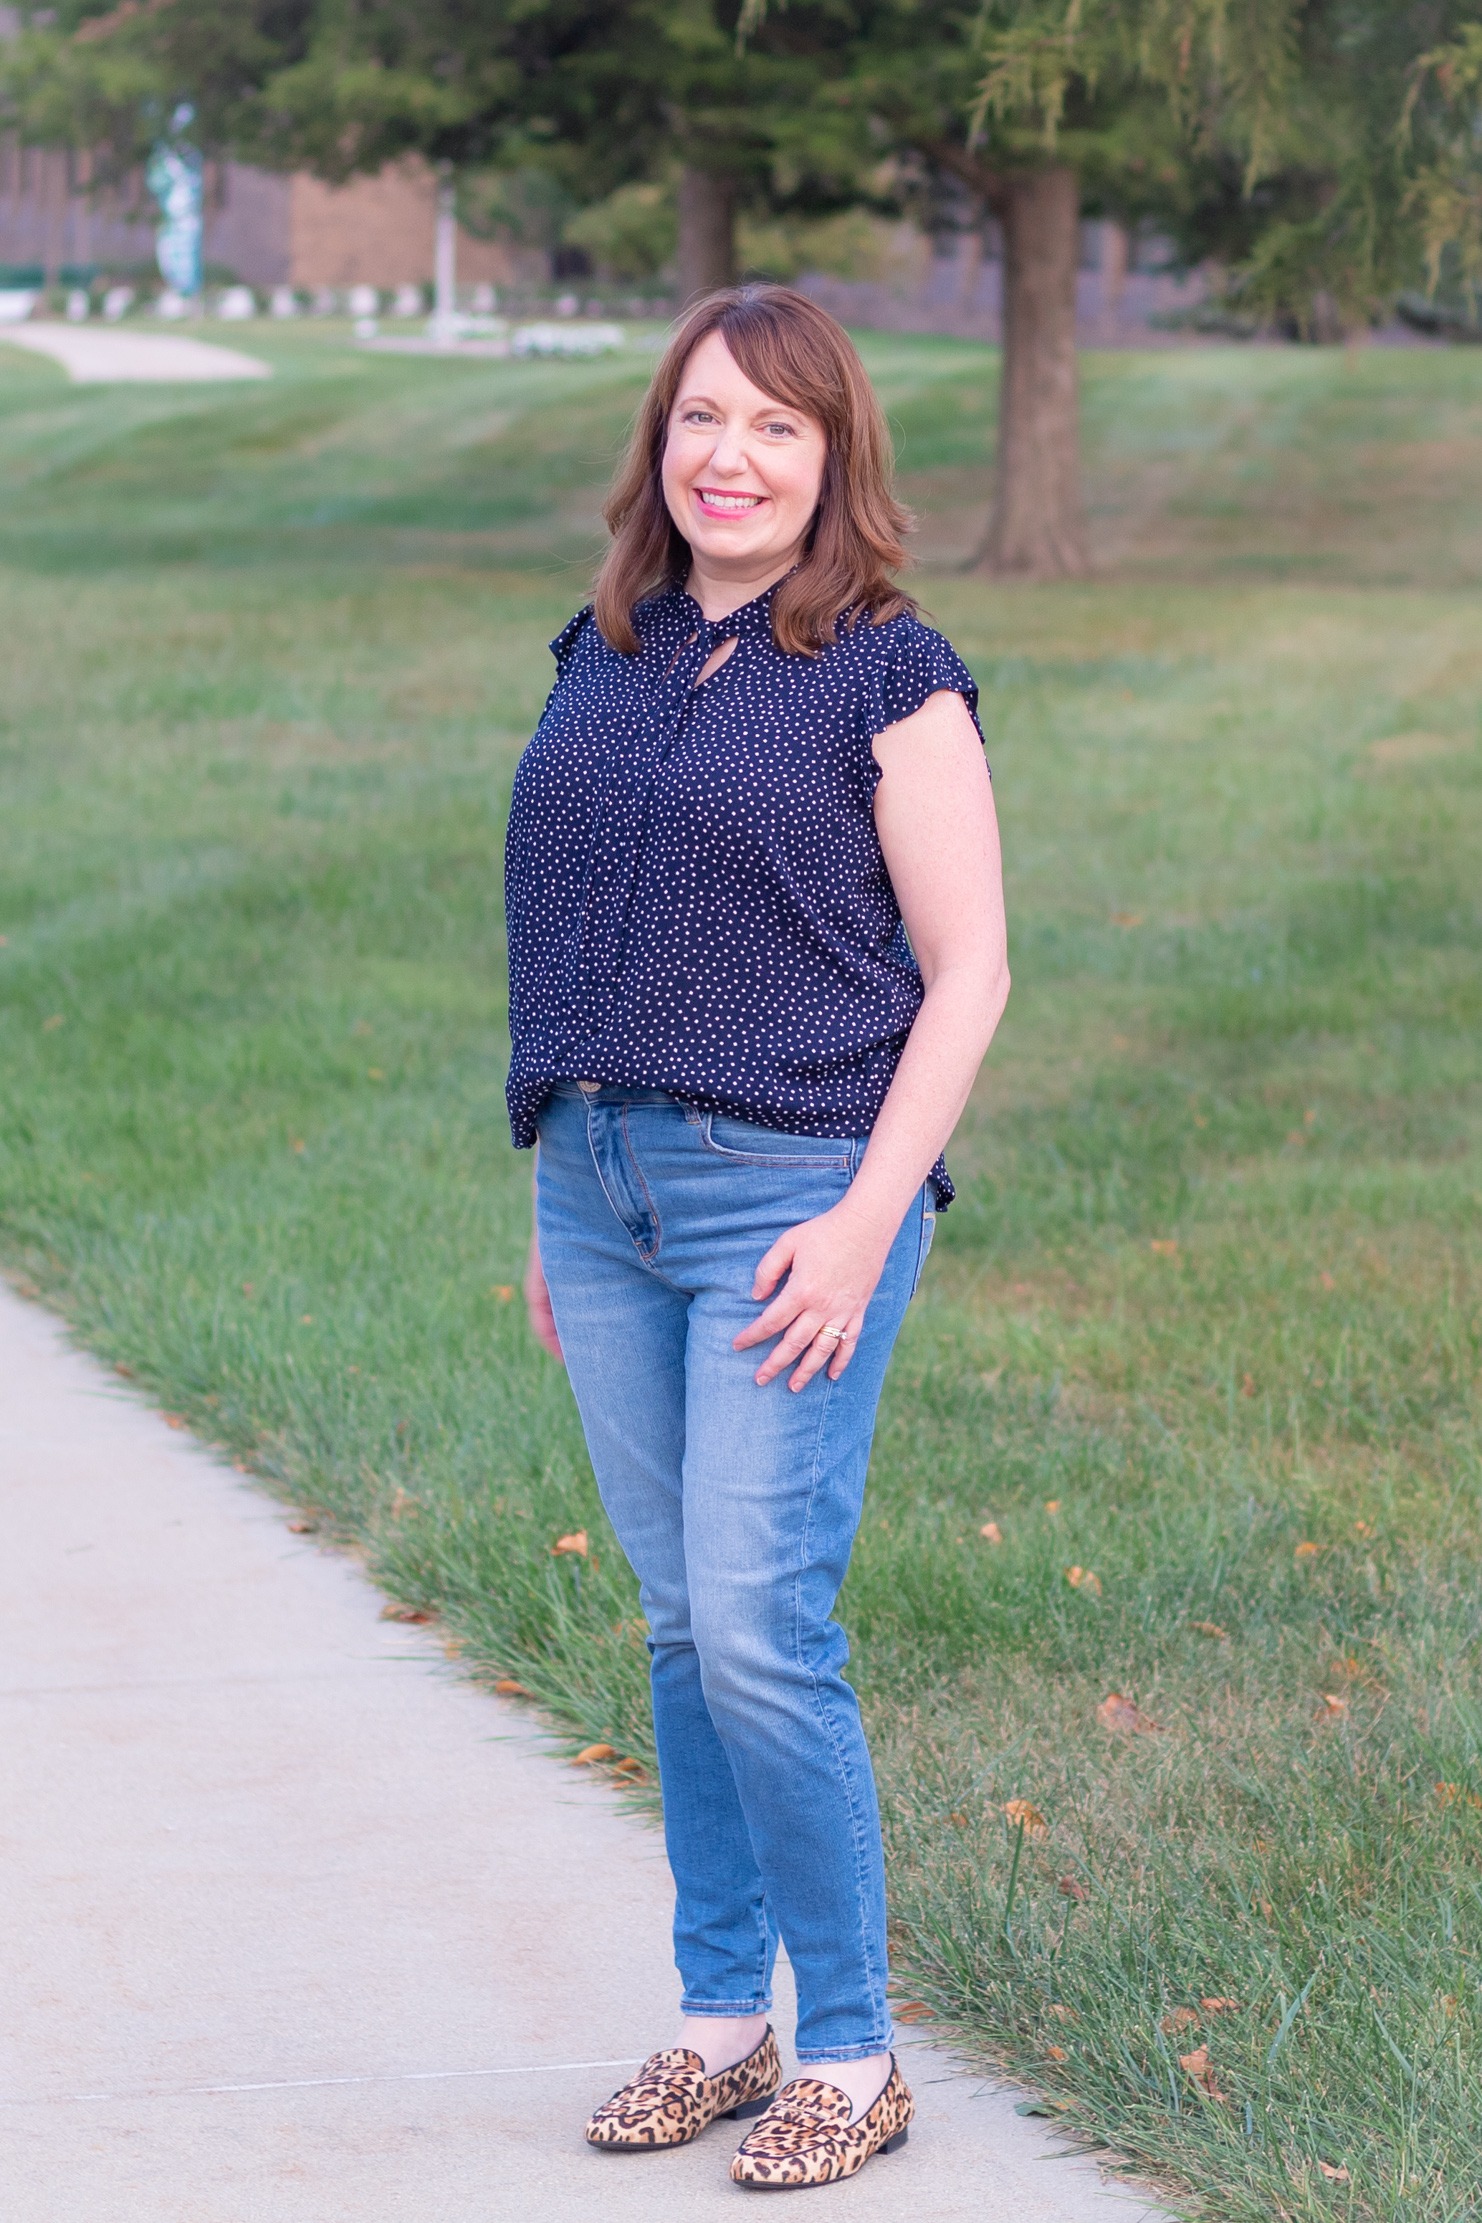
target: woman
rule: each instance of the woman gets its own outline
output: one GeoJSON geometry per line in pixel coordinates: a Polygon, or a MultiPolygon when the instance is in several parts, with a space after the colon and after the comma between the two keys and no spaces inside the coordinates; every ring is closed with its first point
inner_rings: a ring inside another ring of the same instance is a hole
{"type": "Polygon", "coordinates": [[[606,513],[613,538],[594,598],[553,643],[559,678],[516,776],[507,863],[513,1053],[508,1098],[516,1145],[538,1144],[536,1233],[525,1288],[536,1335],[568,1367],[605,1508],[641,1583],[683,1998],[678,2037],[591,2118],[588,2141],[607,2150],[673,2146],[723,2115],[760,2115],[731,2163],[737,2183],[770,2188],[831,2182],[904,2139],[913,2104],[891,2052],[882,1853],[873,1777],[833,1606],[850,1556],[885,1365],[951,1187],[940,1159],[1008,996],[996,824],[970,674],[889,577],[903,557],[883,416],[848,337],[821,309],[783,288],[749,285],[692,308],[660,363],[606,513]],[[784,2087],[767,2011],[779,1937],[796,1973],[800,2077],[784,2087]]]}

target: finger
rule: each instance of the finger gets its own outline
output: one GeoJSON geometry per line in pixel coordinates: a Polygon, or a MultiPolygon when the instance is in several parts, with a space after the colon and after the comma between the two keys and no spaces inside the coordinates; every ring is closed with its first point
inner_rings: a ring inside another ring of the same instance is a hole
{"type": "Polygon", "coordinates": [[[797,1319],[768,1355],[755,1377],[759,1386],[764,1386],[800,1358],[813,1342],[822,1323],[821,1315],[813,1311],[797,1319]]]}
{"type": "Polygon", "coordinates": [[[859,1332],[858,1328],[852,1328],[838,1346],[837,1352],[829,1368],[829,1375],[831,1380],[837,1381],[851,1362],[858,1340],[859,1332]]]}
{"type": "Polygon", "coordinates": [[[857,1335],[857,1328],[851,1326],[842,1337],[830,1337],[820,1333],[806,1351],[798,1368],[789,1381],[789,1388],[796,1390],[803,1388],[818,1371],[827,1365],[830,1379],[836,1379],[848,1362],[848,1354],[857,1335]]]}
{"type": "Polygon", "coordinates": [[[754,1300],[761,1301],[771,1296],[781,1278],[791,1265],[793,1252],[790,1233],[781,1237],[772,1245],[759,1262],[754,1277],[752,1296],[754,1300]]]}
{"type": "Polygon", "coordinates": [[[733,1339],[733,1348],[743,1349],[781,1334],[806,1314],[818,1320],[823,1317],[816,1307],[807,1307],[801,1298],[795,1296],[790,1287],[785,1287],[765,1310],[733,1339]]]}

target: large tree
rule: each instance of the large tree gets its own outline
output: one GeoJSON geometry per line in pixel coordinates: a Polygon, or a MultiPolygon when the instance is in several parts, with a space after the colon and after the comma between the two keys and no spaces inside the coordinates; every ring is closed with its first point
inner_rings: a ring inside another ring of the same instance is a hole
{"type": "Polygon", "coordinates": [[[854,94],[897,144],[954,176],[998,218],[1004,239],[1003,354],[996,493],[983,563],[993,572],[1046,578],[1083,571],[1088,560],[1078,461],[1075,302],[1079,217],[1087,206],[1128,217],[1155,216],[1195,254],[1220,255],[1245,303],[1307,335],[1327,336],[1371,316],[1417,266],[1421,231],[1443,243],[1460,224],[1465,194],[1452,173],[1475,176],[1477,100],[1464,92],[1477,0],[933,0],[904,0],[877,8],[861,28],[852,76],[854,94]],[[1451,182],[1439,183],[1443,139],[1451,182]]]}

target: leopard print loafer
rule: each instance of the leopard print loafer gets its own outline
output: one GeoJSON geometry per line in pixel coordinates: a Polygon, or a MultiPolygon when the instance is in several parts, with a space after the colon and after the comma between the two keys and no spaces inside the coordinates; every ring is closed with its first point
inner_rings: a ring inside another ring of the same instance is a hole
{"type": "Polygon", "coordinates": [[[596,2110],[585,2129],[587,2143],[608,2151],[636,2151],[679,2146],[690,2142],[717,2119],[761,2115],[781,2082],[781,2062],[771,2026],[757,2046],[740,2064],[708,2078],[700,2054],[685,2048],[666,2048],[649,2057],[636,2076],[596,2110]]]}
{"type": "Polygon", "coordinates": [[[891,2073],[880,2096],[858,2121],[851,2122],[849,2101],[844,2093],[824,2081],[803,2076],[788,2083],[744,2139],[731,2164],[730,2178],[751,2190],[783,2190],[820,2186],[852,2176],[875,2154],[891,2152],[905,2143],[915,2105],[893,2057],[891,2073]]]}

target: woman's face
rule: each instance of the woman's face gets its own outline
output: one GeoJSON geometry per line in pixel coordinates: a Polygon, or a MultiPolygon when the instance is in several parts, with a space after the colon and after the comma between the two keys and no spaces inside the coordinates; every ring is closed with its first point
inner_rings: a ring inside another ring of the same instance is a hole
{"type": "Polygon", "coordinates": [[[730,572],[746,578],[771,568],[779,576],[797,557],[818,506],[826,456],[823,427],[802,410],[769,397],[745,377],[719,333],[712,332],[694,348],[685,367],[670,419],[662,472],[663,491],[671,517],[704,569],[720,577],[730,572]]]}

